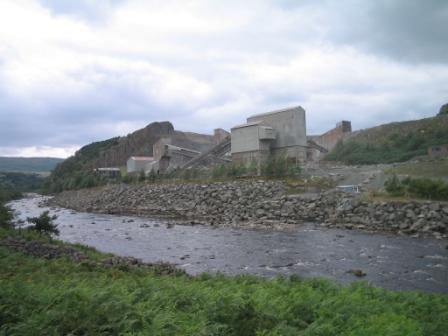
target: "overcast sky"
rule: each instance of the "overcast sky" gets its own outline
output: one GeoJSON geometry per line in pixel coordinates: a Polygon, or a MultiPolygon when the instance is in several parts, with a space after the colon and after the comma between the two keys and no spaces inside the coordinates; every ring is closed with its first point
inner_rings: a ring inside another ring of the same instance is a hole
{"type": "Polygon", "coordinates": [[[125,135],[154,121],[170,120],[178,130],[211,133],[216,127],[229,128],[244,121],[249,115],[300,104],[307,112],[307,128],[309,135],[324,132],[340,120],[351,120],[355,130],[387,122],[422,118],[435,115],[441,105],[448,102],[448,0],[335,0],[331,1],[299,0],[190,1],[184,0],[0,0],[0,155],[67,157],[84,144],[120,135],[125,135]]]}

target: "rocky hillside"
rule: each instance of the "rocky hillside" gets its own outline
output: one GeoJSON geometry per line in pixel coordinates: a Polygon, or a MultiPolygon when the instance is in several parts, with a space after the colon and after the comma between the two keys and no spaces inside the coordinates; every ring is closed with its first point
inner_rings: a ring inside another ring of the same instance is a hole
{"type": "Polygon", "coordinates": [[[173,145],[194,149],[200,151],[210,148],[213,144],[213,136],[179,131],[175,130],[171,122],[154,122],[143,128],[123,137],[117,137],[102,141],[92,143],[83,147],[71,157],[67,159],[56,167],[50,176],[47,183],[47,191],[56,192],[85,184],[86,187],[94,186],[95,182],[91,174],[94,168],[103,167],[121,167],[126,165],[126,162],[130,156],[153,156],[153,145],[162,137],[171,137],[173,145]]]}
{"type": "Polygon", "coordinates": [[[251,181],[220,182],[205,184],[170,184],[110,185],[105,187],[64,192],[58,195],[52,200],[53,204],[82,211],[106,213],[177,218],[188,223],[205,223],[213,225],[255,228],[286,228],[306,222],[313,222],[329,227],[336,227],[374,231],[402,232],[409,234],[430,234],[439,238],[448,237],[448,207],[447,203],[391,202],[382,202],[374,203],[366,202],[351,194],[331,191],[310,197],[302,194],[289,195],[285,184],[280,181],[262,181],[251,181]]]}
{"type": "Polygon", "coordinates": [[[355,132],[348,138],[342,142],[339,142],[336,146],[326,157],[327,160],[334,161],[341,161],[350,164],[369,164],[402,162],[419,156],[426,155],[429,146],[444,144],[448,144],[448,115],[439,115],[435,117],[412,121],[391,123],[355,132]]]}

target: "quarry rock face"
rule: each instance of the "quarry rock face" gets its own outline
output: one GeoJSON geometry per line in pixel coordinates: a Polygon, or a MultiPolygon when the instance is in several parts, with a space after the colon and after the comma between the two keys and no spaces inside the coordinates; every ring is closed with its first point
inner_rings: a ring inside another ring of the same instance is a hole
{"type": "Polygon", "coordinates": [[[118,144],[110,148],[102,154],[95,164],[95,166],[100,166],[104,167],[109,166],[122,166],[130,156],[152,156],[153,144],[163,136],[169,136],[175,132],[173,126],[170,122],[164,121],[166,122],[155,122],[148,125],[144,128],[137,131],[125,137],[120,137],[118,144]]]}
{"type": "Polygon", "coordinates": [[[336,191],[330,191],[314,195],[299,194],[289,195],[285,184],[280,181],[261,181],[250,181],[218,182],[203,184],[167,184],[111,185],[100,188],[75,191],[66,191],[56,196],[51,202],[57,205],[82,211],[90,211],[102,213],[149,216],[175,219],[187,224],[200,223],[221,226],[253,228],[283,229],[310,222],[326,227],[402,233],[412,235],[424,234],[440,238],[448,238],[448,205],[444,203],[430,202],[365,202],[355,195],[336,191]]]}
{"type": "Polygon", "coordinates": [[[124,137],[120,137],[117,144],[100,153],[98,158],[90,163],[91,168],[106,167],[117,167],[124,166],[129,157],[136,156],[153,157],[153,145],[162,138],[169,138],[171,144],[181,147],[188,148],[202,152],[214,145],[214,137],[211,135],[199,134],[188,132],[177,131],[169,121],[162,122],[154,122],[148,125],[144,128],[136,131],[124,137]]]}

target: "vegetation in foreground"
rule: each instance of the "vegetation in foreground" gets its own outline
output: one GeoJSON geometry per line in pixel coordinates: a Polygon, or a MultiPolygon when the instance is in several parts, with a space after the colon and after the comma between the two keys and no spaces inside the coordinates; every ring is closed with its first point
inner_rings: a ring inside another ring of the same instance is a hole
{"type": "MultiPolygon", "coordinates": [[[[413,292],[394,292],[370,287],[364,283],[358,283],[348,287],[340,287],[321,279],[302,280],[296,277],[266,280],[250,276],[229,277],[204,275],[192,278],[185,275],[157,275],[149,269],[94,266],[84,262],[76,262],[63,258],[50,260],[38,259],[18,253],[14,253],[4,247],[0,247],[0,333],[6,335],[208,335],[332,335],[382,335],[409,336],[426,335],[430,336],[445,335],[448,328],[448,296],[413,292]]],[[[89,258],[101,258],[102,254],[89,250],[89,258]]],[[[0,229],[1,239],[13,232],[0,229]]],[[[45,239],[28,232],[32,239],[45,239]]]]}
{"type": "Polygon", "coordinates": [[[21,193],[12,189],[8,188],[4,188],[4,187],[0,182],[0,228],[10,228],[11,226],[11,221],[13,217],[11,210],[5,205],[8,201],[21,197],[21,193]]]}

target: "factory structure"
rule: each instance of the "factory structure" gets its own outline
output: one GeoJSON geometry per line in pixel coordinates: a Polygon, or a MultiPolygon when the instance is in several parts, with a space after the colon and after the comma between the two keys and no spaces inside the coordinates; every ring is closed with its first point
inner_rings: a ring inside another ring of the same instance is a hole
{"type": "Polygon", "coordinates": [[[131,156],[127,162],[127,172],[131,173],[143,171],[147,173],[151,172],[164,173],[177,169],[186,169],[196,167],[208,167],[229,162],[246,165],[255,163],[259,166],[271,158],[285,158],[297,164],[301,164],[308,161],[318,161],[340,141],[351,134],[351,122],[343,121],[337,124],[335,128],[321,135],[315,136],[307,136],[306,127],[306,111],[300,106],[289,108],[249,116],[244,124],[232,127],[230,133],[222,129],[216,129],[213,135],[203,135],[195,134],[197,141],[181,141],[171,136],[163,136],[152,145],[152,156],[145,157],[131,156]]]}
{"type": "Polygon", "coordinates": [[[249,164],[253,162],[262,163],[266,161],[271,157],[283,157],[294,161],[298,163],[306,160],[307,141],[306,136],[306,128],[305,111],[301,106],[251,116],[247,118],[247,123],[231,128],[231,152],[232,162],[244,164],[249,164]]]}

